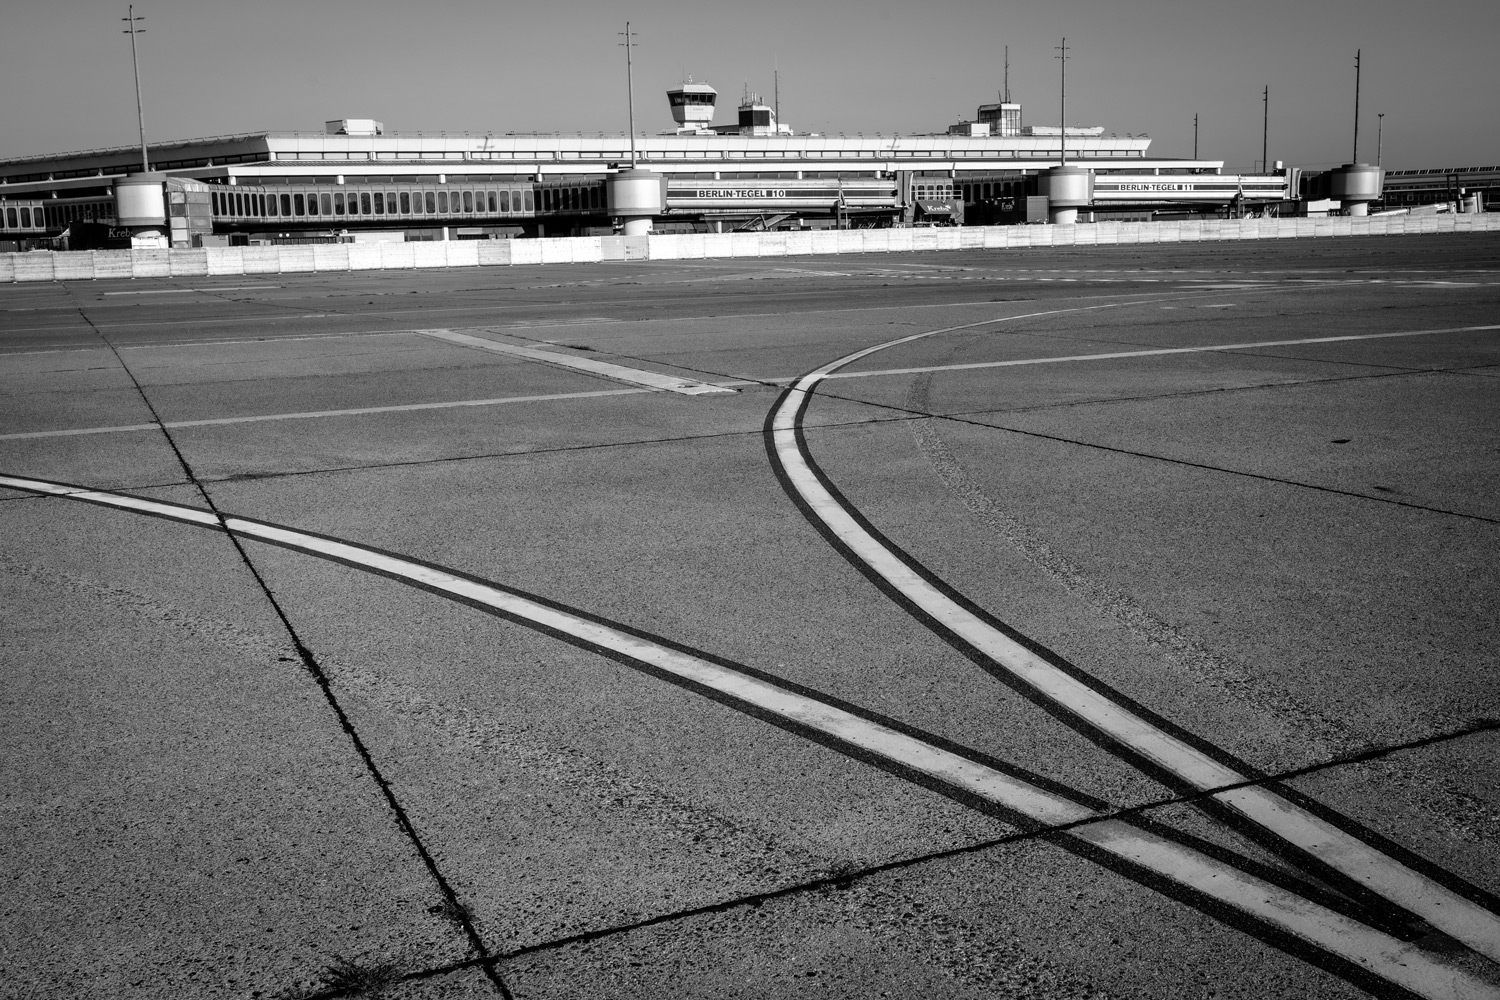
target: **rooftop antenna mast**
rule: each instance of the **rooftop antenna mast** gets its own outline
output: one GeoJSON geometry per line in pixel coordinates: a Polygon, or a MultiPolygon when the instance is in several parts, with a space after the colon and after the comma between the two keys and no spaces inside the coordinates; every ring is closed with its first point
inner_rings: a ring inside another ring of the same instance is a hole
{"type": "Polygon", "coordinates": [[[779,106],[779,68],[775,68],[773,62],[773,97],[774,117],[779,126],[780,121],[779,106]]]}
{"type": "Polygon", "coordinates": [[[1058,58],[1061,65],[1061,126],[1060,130],[1061,152],[1061,167],[1067,165],[1066,129],[1066,65],[1068,47],[1064,36],[1061,45],[1057,48],[1059,52],[1058,58]]]}
{"type": "Polygon", "coordinates": [[[631,50],[635,45],[632,39],[632,34],[629,21],[627,21],[623,35],[625,41],[620,44],[627,49],[627,88],[629,112],[630,148],[630,165],[632,170],[636,168],[637,162],[636,139],[633,111],[633,74],[631,50]]]}
{"type": "Polygon", "coordinates": [[[1011,102],[1011,98],[1008,81],[1008,70],[1009,66],[1008,57],[1008,44],[1004,48],[1004,61],[1003,88],[1002,102],[1007,104],[1011,102]]]}
{"type": "Polygon", "coordinates": [[[144,20],[144,16],[136,17],[133,12],[133,5],[128,5],[128,18],[120,19],[129,25],[123,32],[131,36],[132,59],[138,110],[138,119],[143,172],[150,172],[144,128],[144,120],[136,42],[136,34],[145,32],[144,28],[136,29],[136,22],[144,20]]]}

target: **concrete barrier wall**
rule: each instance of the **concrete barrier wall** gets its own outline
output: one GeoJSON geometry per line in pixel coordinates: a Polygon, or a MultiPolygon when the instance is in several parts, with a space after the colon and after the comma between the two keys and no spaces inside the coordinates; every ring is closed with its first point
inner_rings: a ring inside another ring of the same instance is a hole
{"type": "Polygon", "coordinates": [[[148,249],[0,254],[0,283],[105,278],[222,276],[384,269],[402,269],[612,261],[798,256],[804,255],[1072,246],[1500,231],[1500,213],[1409,216],[1338,217],[1323,219],[1198,220],[1161,223],[1111,222],[1065,226],[1039,225],[994,227],[664,235],[402,243],[344,244],[159,250],[148,249]]]}

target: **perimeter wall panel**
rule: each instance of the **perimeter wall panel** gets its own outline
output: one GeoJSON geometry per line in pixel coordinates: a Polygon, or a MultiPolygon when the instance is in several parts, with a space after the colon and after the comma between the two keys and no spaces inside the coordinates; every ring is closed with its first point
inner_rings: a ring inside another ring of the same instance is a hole
{"type": "Polygon", "coordinates": [[[54,255],[54,280],[77,280],[92,279],[94,275],[92,251],[73,251],[71,252],[59,252],[54,255]]]}
{"type": "Polygon", "coordinates": [[[61,252],[41,251],[0,254],[0,282],[199,275],[265,274],[366,269],[586,262],[627,259],[701,259],[707,257],[776,256],[939,249],[998,249],[1036,246],[1144,243],[1500,231],[1500,213],[1192,221],[1163,223],[1087,223],[1074,226],[1038,225],[959,228],[670,235],[365,244],[339,244],[61,252]]]}

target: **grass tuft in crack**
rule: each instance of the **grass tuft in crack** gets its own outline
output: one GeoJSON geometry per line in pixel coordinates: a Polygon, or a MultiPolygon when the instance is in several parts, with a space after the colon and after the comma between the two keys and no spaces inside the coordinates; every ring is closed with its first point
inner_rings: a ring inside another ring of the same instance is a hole
{"type": "Polygon", "coordinates": [[[344,995],[367,996],[378,996],[399,977],[399,966],[392,962],[372,962],[364,964],[336,955],[334,960],[319,973],[319,984],[323,991],[336,992],[344,995]]]}

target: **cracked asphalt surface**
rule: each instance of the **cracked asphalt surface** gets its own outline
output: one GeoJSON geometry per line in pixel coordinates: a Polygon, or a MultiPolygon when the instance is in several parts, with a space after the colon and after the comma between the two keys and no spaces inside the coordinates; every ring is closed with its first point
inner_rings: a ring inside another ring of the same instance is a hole
{"type": "Polygon", "coordinates": [[[105,491],[322,535],[516,591],[900,725],[1206,851],[1436,954],[1484,995],[1500,996],[1500,965],[1396,908],[1389,911],[996,676],[910,612],[832,544],[769,461],[767,417],[796,378],[848,354],[922,332],[950,330],[861,357],[819,385],[802,419],[805,446],[845,504],[944,586],[1099,684],[1493,911],[1500,888],[1500,236],[1467,235],[334,274],[0,286],[0,516],[1,832],[0,995],[35,997],[905,996],[1074,998],[1438,996],[1395,986],[1177,886],[1081,852],[1059,832],[983,806],[733,701],[659,677],[601,649],[370,570],[253,538],[16,486],[20,479],[105,491]],[[575,357],[732,388],[698,396],[651,390],[568,366],[575,357]],[[433,338],[439,329],[556,354],[556,364],[433,338]]]}

